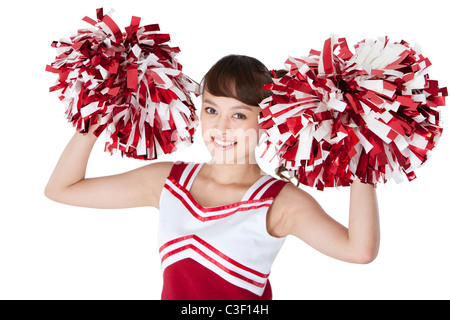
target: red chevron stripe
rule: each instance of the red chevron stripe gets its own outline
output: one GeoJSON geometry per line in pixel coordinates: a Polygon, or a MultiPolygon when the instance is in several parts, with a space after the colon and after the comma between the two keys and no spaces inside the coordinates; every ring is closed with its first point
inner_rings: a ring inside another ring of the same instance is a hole
{"type": "MultiPolygon", "coordinates": [[[[224,271],[231,275],[254,285],[258,287],[264,287],[265,283],[260,283],[244,276],[234,271],[229,269],[220,263],[216,260],[209,256],[204,252],[193,244],[187,244],[166,253],[161,259],[161,263],[162,262],[169,257],[176,254],[189,249],[193,250],[218,267],[224,271]]],[[[174,244],[185,240],[192,239],[198,242],[212,251],[223,259],[227,261],[237,267],[241,269],[251,273],[259,277],[264,278],[268,278],[269,274],[264,274],[243,265],[224,254],[197,236],[195,235],[188,235],[190,236],[181,237],[168,242],[162,246],[159,251],[162,252],[166,248],[174,244]]]]}
{"type": "Polygon", "coordinates": [[[243,265],[224,254],[202,239],[196,235],[189,235],[187,236],[181,237],[170,241],[160,247],[159,252],[161,252],[168,247],[174,244],[185,240],[192,239],[193,239],[209,249],[219,256],[225,260],[226,260],[232,264],[246,271],[254,274],[258,276],[263,278],[267,278],[270,274],[264,274],[243,265]]]}

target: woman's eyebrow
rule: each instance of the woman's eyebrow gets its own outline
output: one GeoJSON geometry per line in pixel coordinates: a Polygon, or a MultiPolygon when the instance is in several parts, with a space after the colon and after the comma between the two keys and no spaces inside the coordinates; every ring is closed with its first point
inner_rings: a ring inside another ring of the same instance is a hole
{"type": "MultiPolygon", "coordinates": [[[[253,110],[252,107],[243,104],[241,105],[237,105],[230,108],[232,109],[245,109],[251,111],[253,110]]],[[[217,107],[217,104],[214,102],[208,99],[206,99],[202,102],[210,104],[217,107]]]]}
{"type": "Polygon", "coordinates": [[[212,105],[217,106],[217,104],[212,101],[208,99],[206,99],[202,102],[207,103],[208,103],[212,105]]]}
{"type": "Polygon", "coordinates": [[[245,105],[236,105],[238,106],[233,106],[232,109],[245,109],[251,111],[252,111],[252,107],[245,105]]]}

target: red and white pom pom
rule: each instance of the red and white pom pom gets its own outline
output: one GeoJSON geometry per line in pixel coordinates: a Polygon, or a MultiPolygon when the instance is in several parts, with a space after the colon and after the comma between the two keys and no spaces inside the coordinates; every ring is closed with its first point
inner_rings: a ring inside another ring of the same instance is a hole
{"type": "Polygon", "coordinates": [[[65,104],[67,117],[80,133],[88,132],[90,123],[96,123],[99,116],[101,125],[94,133],[98,136],[104,129],[106,134],[106,149],[112,153],[115,148],[128,157],[150,160],[155,159],[160,155],[171,153],[191,144],[198,120],[191,97],[192,93],[198,95],[199,85],[182,73],[182,67],[175,57],[180,50],[176,47],[170,47],[166,43],[170,41],[170,35],[160,33],[158,24],[139,27],[140,18],[134,16],[124,34],[108,14],[104,15],[102,9],[97,9],[97,21],[86,16],[83,20],[91,24],[93,28],[79,30],[77,34],[68,40],[61,40],[52,44],[58,51],[57,58],[46,70],[59,75],[58,83],[49,90],[59,91],[60,99],[65,104]]]}
{"type": "Polygon", "coordinates": [[[350,52],[345,38],[332,37],[326,41],[322,52],[312,50],[307,58],[290,58],[285,62],[289,72],[280,79],[274,79],[274,84],[267,84],[264,89],[271,90],[274,94],[261,103],[260,125],[267,133],[269,142],[275,146],[280,162],[300,183],[322,190],[326,187],[347,186],[357,177],[364,183],[377,184],[392,179],[398,182],[415,179],[414,171],[426,162],[442,133],[442,124],[437,106],[445,106],[446,88],[439,88],[437,81],[429,79],[428,68],[431,64],[416,45],[413,49],[407,42],[392,42],[387,37],[359,42],[355,47],[355,53],[350,52]]]}

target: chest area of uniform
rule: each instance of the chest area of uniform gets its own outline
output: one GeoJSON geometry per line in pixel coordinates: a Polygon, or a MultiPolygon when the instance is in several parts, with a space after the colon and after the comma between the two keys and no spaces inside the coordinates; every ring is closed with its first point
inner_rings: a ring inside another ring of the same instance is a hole
{"type": "Polygon", "coordinates": [[[198,204],[206,208],[225,206],[226,205],[240,202],[244,197],[246,193],[251,187],[251,185],[239,185],[235,184],[227,185],[220,184],[197,177],[190,189],[189,192],[198,204]]]}
{"type": "Polygon", "coordinates": [[[196,198],[189,191],[172,179],[168,179],[164,188],[161,199],[160,207],[161,215],[160,219],[164,222],[166,220],[171,220],[172,226],[179,225],[195,228],[210,228],[218,224],[213,222],[220,222],[222,224],[233,224],[239,222],[252,224],[251,220],[265,219],[266,214],[268,209],[273,202],[273,198],[255,199],[247,199],[223,205],[210,207],[204,206],[198,202],[196,198]]]}

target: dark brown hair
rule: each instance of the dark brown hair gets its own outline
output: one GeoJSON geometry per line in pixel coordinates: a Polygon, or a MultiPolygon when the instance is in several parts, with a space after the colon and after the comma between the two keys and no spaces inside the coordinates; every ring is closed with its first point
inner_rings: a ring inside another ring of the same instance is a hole
{"type": "Polygon", "coordinates": [[[243,55],[228,55],[216,62],[203,78],[202,83],[203,90],[207,90],[211,95],[218,96],[230,97],[240,101],[248,105],[258,106],[261,101],[271,95],[271,91],[262,89],[266,83],[273,83],[271,74],[264,64],[255,58],[243,55]]]}

